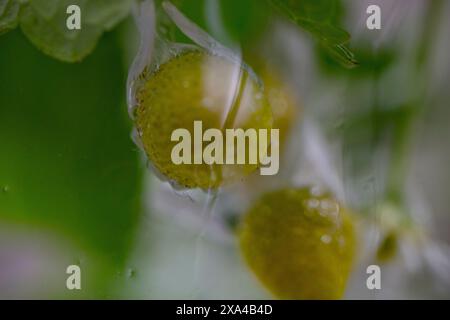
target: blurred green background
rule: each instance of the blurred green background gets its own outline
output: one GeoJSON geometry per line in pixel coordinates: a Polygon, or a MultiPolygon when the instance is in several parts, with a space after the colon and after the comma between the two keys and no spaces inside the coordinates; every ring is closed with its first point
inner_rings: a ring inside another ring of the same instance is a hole
{"type": "Polygon", "coordinates": [[[116,33],[109,33],[102,38],[94,53],[80,63],[70,64],[59,62],[42,54],[27,41],[18,29],[0,38],[0,144],[2,148],[0,160],[0,184],[2,188],[0,195],[0,224],[24,224],[59,236],[76,248],[75,253],[69,253],[67,258],[74,263],[85,257],[99,267],[88,277],[86,294],[93,297],[105,294],[111,275],[122,270],[131,248],[140,216],[140,197],[142,170],[138,160],[138,153],[130,138],[131,125],[126,113],[125,98],[126,71],[116,33]]]}

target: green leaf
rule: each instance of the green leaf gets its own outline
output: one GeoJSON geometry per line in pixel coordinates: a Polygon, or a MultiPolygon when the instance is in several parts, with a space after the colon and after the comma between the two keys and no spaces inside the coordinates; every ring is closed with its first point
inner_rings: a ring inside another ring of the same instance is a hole
{"type": "Polygon", "coordinates": [[[355,78],[362,78],[360,77],[372,78],[377,75],[379,75],[388,69],[398,58],[398,52],[388,47],[378,49],[374,51],[370,43],[365,44],[360,44],[352,49],[358,57],[359,67],[350,71],[341,67],[336,61],[337,58],[328,50],[320,46],[316,48],[317,55],[321,69],[326,72],[335,75],[349,76],[355,78]]]}
{"type": "Polygon", "coordinates": [[[359,65],[359,63],[355,58],[353,52],[348,49],[344,44],[330,45],[325,44],[324,47],[328,52],[332,58],[342,65],[348,68],[352,68],[358,65],[359,65]]]}
{"type": "Polygon", "coordinates": [[[38,48],[45,53],[57,59],[67,62],[74,62],[79,61],[86,57],[94,48],[103,31],[100,26],[92,25],[83,25],[81,30],[68,30],[66,26],[66,21],[67,17],[66,10],[69,1],[65,1],[53,0],[49,2],[38,0],[28,4],[23,7],[20,19],[20,23],[22,30],[31,42],[38,48]],[[48,3],[52,3],[51,7],[48,3]]]}
{"type": "Polygon", "coordinates": [[[315,21],[330,22],[334,17],[336,11],[337,5],[337,0],[270,0],[274,6],[288,15],[294,20],[301,19],[315,21]]]}
{"type": "Polygon", "coordinates": [[[354,57],[353,53],[348,49],[346,45],[350,40],[350,34],[346,31],[336,25],[336,17],[338,9],[338,2],[335,0],[268,0],[275,8],[303,29],[308,32],[329,52],[332,57],[342,65],[346,67],[353,67],[358,64],[354,57]]]}
{"type": "Polygon", "coordinates": [[[308,31],[317,37],[320,41],[324,43],[333,45],[334,44],[341,44],[349,42],[350,38],[350,34],[344,30],[340,28],[327,23],[324,23],[310,20],[298,19],[296,21],[299,26],[308,31]]]}
{"type": "MultiPolygon", "coordinates": [[[[245,49],[250,47],[259,41],[269,23],[271,15],[271,8],[265,1],[258,0],[169,0],[173,5],[189,19],[219,42],[224,45],[230,48],[240,47],[245,49]]],[[[172,41],[186,43],[191,43],[193,39],[190,39],[172,23],[163,11],[157,13],[160,33],[165,37],[172,41]]],[[[157,8],[159,8],[164,0],[156,0],[157,8]]]]}
{"type": "Polygon", "coordinates": [[[16,28],[18,23],[18,16],[20,8],[20,3],[15,0],[0,0],[0,35],[16,28]]]}
{"type": "Polygon", "coordinates": [[[33,0],[23,5],[20,16],[20,25],[23,31],[32,43],[43,52],[57,59],[67,62],[75,62],[80,61],[92,52],[103,32],[111,29],[124,18],[129,14],[132,0],[33,0]],[[66,25],[66,21],[69,16],[66,12],[68,5],[78,5],[81,10],[81,18],[82,26],[81,30],[69,30],[66,25]]]}

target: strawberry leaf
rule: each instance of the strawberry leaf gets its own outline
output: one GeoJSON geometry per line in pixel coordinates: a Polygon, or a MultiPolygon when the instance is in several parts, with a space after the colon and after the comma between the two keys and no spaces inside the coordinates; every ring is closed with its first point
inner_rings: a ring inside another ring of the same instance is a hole
{"type": "Polygon", "coordinates": [[[286,16],[292,21],[304,30],[311,34],[330,54],[333,58],[345,67],[353,67],[358,64],[354,57],[353,53],[348,49],[346,45],[350,40],[350,34],[338,26],[335,21],[335,17],[337,9],[337,0],[269,0],[270,3],[282,14],[286,16]]]}

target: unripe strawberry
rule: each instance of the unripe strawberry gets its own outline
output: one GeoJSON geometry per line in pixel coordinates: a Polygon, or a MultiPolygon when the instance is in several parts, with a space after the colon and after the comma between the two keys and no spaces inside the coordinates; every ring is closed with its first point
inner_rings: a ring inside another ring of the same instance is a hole
{"type": "Polygon", "coordinates": [[[355,249],[355,237],[352,222],[345,209],[340,206],[338,202],[328,195],[317,195],[306,188],[299,189],[285,189],[268,193],[262,196],[253,206],[245,216],[239,229],[240,247],[244,257],[250,268],[265,287],[277,297],[284,299],[338,299],[343,296],[353,261],[355,249]]]}
{"type": "MultiPolygon", "coordinates": [[[[185,128],[194,136],[194,121],[202,121],[203,130],[214,128],[222,130],[236,128],[270,129],[272,124],[272,113],[263,91],[258,82],[243,65],[229,59],[199,50],[188,50],[177,55],[161,65],[156,71],[152,73],[137,93],[136,125],[143,147],[154,168],[170,181],[182,187],[207,189],[214,188],[243,177],[259,166],[254,164],[174,164],[171,158],[172,149],[178,143],[170,140],[174,129],[185,128]]],[[[192,138],[192,159],[194,156],[194,143],[192,138]]],[[[203,143],[203,149],[208,143],[203,143]]]]}

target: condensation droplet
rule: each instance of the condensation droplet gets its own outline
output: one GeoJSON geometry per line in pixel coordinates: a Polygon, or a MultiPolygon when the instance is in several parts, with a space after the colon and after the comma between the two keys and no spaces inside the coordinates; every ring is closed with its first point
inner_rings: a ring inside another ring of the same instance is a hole
{"type": "Polygon", "coordinates": [[[308,208],[313,209],[315,209],[319,207],[320,201],[316,199],[311,199],[307,201],[307,204],[308,208]]]}
{"type": "Polygon", "coordinates": [[[5,185],[2,189],[3,192],[5,193],[9,192],[9,186],[7,185],[5,185]]]}
{"type": "Polygon", "coordinates": [[[312,195],[318,197],[323,195],[323,191],[320,187],[316,186],[315,186],[310,189],[311,196],[312,195]]]}
{"type": "Polygon", "coordinates": [[[337,217],[339,213],[339,206],[335,201],[327,200],[324,200],[320,201],[320,207],[319,211],[320,215],[324,217],[328,216],[337,217]]]}
{"type": "Polygon", "coordinates": [[[127,277],[130,278],[134,278],[136,275],[136,270],[132,268],[129,268],[127,271],[127,277]]]}
{"type": "Polygon", "coordinates": [[[327,244],[331,243],[332,239],[330,235],[324,234],[326,235],[322,235],[321,237],[321,241],[326,244],[327,244]]]}

